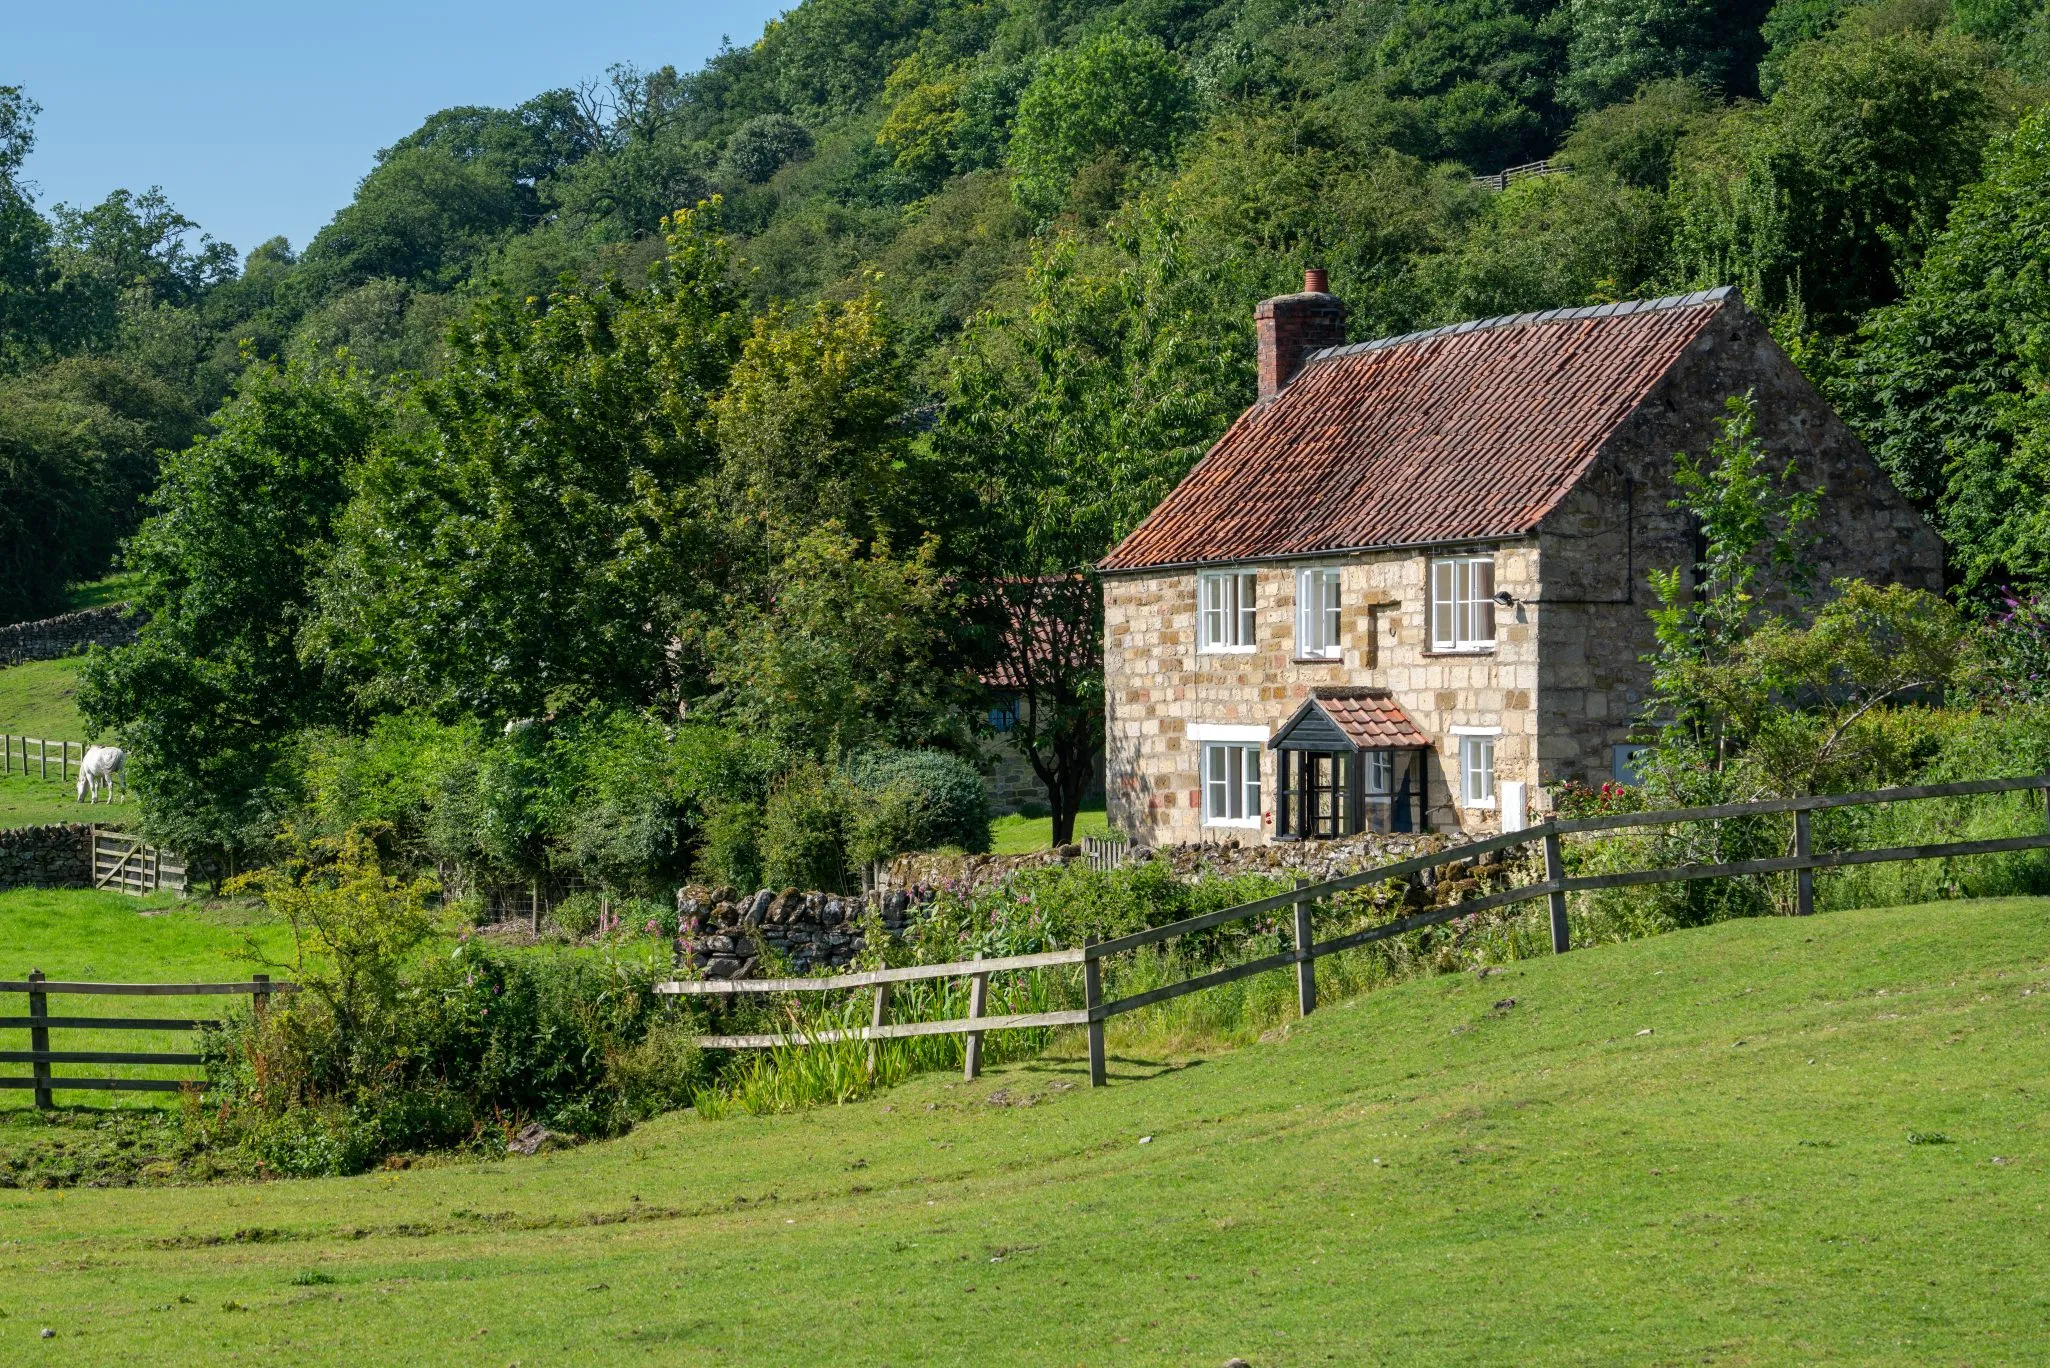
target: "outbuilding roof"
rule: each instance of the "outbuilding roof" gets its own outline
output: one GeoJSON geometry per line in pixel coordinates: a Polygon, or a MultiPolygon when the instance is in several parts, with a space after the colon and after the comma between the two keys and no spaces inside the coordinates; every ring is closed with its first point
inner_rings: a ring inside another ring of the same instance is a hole
{"type": "Polygon", "coordinates": [[[1727,287],[1659,299],[1497,317],[1317,352],[1282,392],[1246,411],[1180,484],[1100,565],[1104,573],[1451,542],[1497,540],[1527,534],[1583,475],[1604,444],[1732,297],[1727,287]]]}
{"type": "Polygon", "coordinates": [[[1269,748],[1322,750],[1349,749],[1356,751],[1431,747],[1432,743],[1387,690],[1351,687],[1317,688],[1271,738],[1269,748]]]}

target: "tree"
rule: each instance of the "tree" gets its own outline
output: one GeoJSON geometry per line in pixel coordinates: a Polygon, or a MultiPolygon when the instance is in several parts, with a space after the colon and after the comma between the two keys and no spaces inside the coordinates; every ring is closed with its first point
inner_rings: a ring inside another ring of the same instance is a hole
{"type": "Polygon", "coordinates": [[[1560,87],[1562,101],[1584,112],[1629,99],[1645,84],[1673,76],[1685,76],[1732,97],[1756,93],[1756,69],[1765,47],[1758,31],[1772,5],[1771,0],[1741,0],[1736,5],[1710,0],[1572,0],[1568,7],[1572,36],[1568,50],[1568,68],[1560,87]]]}
{"type": "Polygon", "coordinates": [[[710,605],[715,588],[696,573],[709,563],[697,484],[712,470],[711,399],[723,387],[740,338],[726,248],[714,207],[678,215],[669,227],[669,252],[651,288],[636,293],[613,283],[592,292],[557,295],[545,309],[533,302],[482,301],[454,329],[445,368],[417,390],[419,424],[408,440],[386,443],[357,473],[310,643],[342,668],[364,706],[420,706],[502,720],[591,703],[643,704],[678,691],[669,645],[689,609],[710,605]]]}
{"type": "Polygon", "coordinates": [[[93,734],[113,733],[130,753],[145,832],[191,858],[229,867],[266,846],[295,797],[291,737],[302,727],[339,717],[343,701],[321,664],[301,659],[300,638],[311,620],[315,577],[328,552],[332,524],[344,505],[350,469],[389,435],[385,412],[351,372],[313,377],[300,368],[260,365],[247,371],[210,434],[167,461],[147,520],[127,548],[127,563],[144,576],[136,603],[148,616],[135,646],[92,653],[83,672],[78,704],[93,734]]]}
{"type": "Polygon", "coordinates": [[[1020,98],[1008,154],[1020,203],[1048,215],[1063,202],[1077,171],[1106,154],[1127,161],[1164,163],[1194,115],[1194,87],[1180,65],[1157,40],[1110,31],[1083,45],[1051,53],[1020,98]]]}
{"type": "Polygon", "coordinates": [[[1762,610],[1755,582],[1763,569],[1776,569],[1796,595],[1806,589],[1805,547],[1820,495],[1797,487],[1798,467],[1791,461],[1776,474],[1767,467],[1768,454],[1755,435],[1755,409],[1749,395],[1731,397],[1720,434],[1703,457],[1677,453],[1675,479],[1681,495],[1672,503],[1697,525],[1698,563],[1651,571],[1650,581],[1660,606],[1651,613],[1657,643],[1646,717],[1661,728],[1661,764],[1684,769],[1704,758],[1718,771],[1731,759],[1741,737],[1736,718],[1724,704],[1721,684],[1757,623],[1762,610]]]}
{"type": "Polygon", "coordinates": [[[2050,348],[2050,274],[2040,244],[2050,228],[2050,117],[2037,112],[1994,146],[1985,181],[1962,194],[1944,231],[1908,283],[1907,298],[1868,317],[1843,378],[1831,391],[1900,489],[1934,517],[1964,591],[1984,604],[2007,588],[2040,586],[2050,579],[2050,524],[2042,511],[2050,499],[2050,407],[2042,397],[2050,348]]]}
{"type": "Polygon", "coordinates": [[[1765,105],[1731,112],[1713,130],[1689,139],[1675,187],[1680,269],[1700,283],[1740,283],[1757,307],[1798,310],[1826,333],[1846,333],[1866,310],[1897,298],[1900,282],[1940,230],[1956,194],[1979,177],[1983,148],[2003,117],[2003,98],[1985,46],[1950,32],[1881,32],[1857,25],[1792,49],[1782,65],[1782,84],[1765,105]]]}

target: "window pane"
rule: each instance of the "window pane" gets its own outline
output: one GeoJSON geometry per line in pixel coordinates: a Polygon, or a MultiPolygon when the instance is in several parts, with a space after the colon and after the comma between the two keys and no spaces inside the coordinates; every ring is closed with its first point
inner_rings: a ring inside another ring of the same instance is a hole
{"type": "Polygon", "coordinates": [[[1237,575],[1239,620],[1238,633],[1233,644],[1242,646],[1254,644],[1256,639],[1255,627],[1256,617],[1256,576],[1251,573],[1237,575]]]}
{"type": "Polygon", "coordinates": [[[1205,817],[1213,820],[1221,815],[1223,807],[1223,747],[1208,745],[1203,750],[1204,765],[1207,781],[1205,785],[1205,817]]]}
{"type": "Polygon", "coordinates": [[[1322,631],[1321,641],[1327,655],[1338,655],[1341,651],[1341,630],[1340,574],[1336,571],[1326,571],[1322,577],[1323,594],[1321,603],[1322,631]]]}
{"type": "Polygon", "coordinates": [[[1494,641],[1494,563],[1491,556],[1473,560],[1472,588],[1475,605],[1475,620],[1472,641],[1477,644],[1488,643],[1494,641]]]}
{"type": "Polygon", "coordinates": [[[1434,648],[1450,648],[1456,640],[1454,617],[1456,564],[1448,560],[1432,562],[1432,581],[1431,635],[1434,648]]]}
{"type": "Polygon", "coordinates": [[[1243,751],[1245,768],[1244,791],[1244,809],[1246,818],[1257,818],[1261,811],[1261,793],[1260,748],[1248,747],[1243,751]]]}
{"type": "Polygon", "coordinates": [[[1201,576],[1199,580],[1199,594],[1200,612],[1199,641],[1201,647],[1206,648],[1220,644],[1222,635],[1222,621],[1221,602],[1222,580],[1215,576],[1201,576]]]}
{"type": "Polygon", "coordinates": [[[1296,652],[1298,656],[1311,656],[1319,653],[1315,632],[1316,617],[1315,602],[1317,583],[1314,571],[1298,571],[1296,583],[1296,652]]]}

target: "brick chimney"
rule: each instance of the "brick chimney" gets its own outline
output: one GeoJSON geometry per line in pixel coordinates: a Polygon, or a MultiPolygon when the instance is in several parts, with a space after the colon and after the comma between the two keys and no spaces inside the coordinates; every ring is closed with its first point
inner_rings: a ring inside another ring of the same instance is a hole
{"type": "Polygon", "coordinates": [[[1328,275],[1322,268],[1305,271],[1304,292],[1265,300],[1255,306],[1259,398],[1264,401],[1279,393],[1299,370],[1307,353],[1346,342],[1346,308],[1343,302],[1328,292],[1328,275]]]}

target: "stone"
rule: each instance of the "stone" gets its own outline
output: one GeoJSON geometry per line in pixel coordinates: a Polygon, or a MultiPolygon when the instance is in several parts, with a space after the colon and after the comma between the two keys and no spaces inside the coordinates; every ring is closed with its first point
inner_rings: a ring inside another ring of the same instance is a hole
{"type": "Polygon", "coordinates": [[[508,1153],[530,1156],[568,1147],[574,1142],[569,1138],[549,1130],[537,1122],[530,1122],[521,1128],[507,1144],[508,1153]]]}

